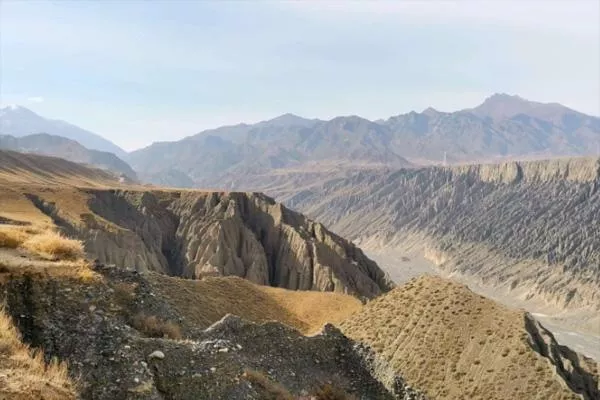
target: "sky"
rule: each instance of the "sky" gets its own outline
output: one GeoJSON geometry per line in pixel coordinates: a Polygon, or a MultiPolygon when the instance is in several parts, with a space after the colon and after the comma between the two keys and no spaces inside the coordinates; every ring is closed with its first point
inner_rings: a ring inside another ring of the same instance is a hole
{"type": "Polygon", "coordinates": [[[431,106],[444,112],[473,107],[495,92],[514,94],[536,101],[561,103],[588,114],[600,115],[600,0],[364,1],[255,1],[219,2],[189,0],[185,1],[68,1],[0,0],[0,104],[20,104],[46,117],[62,119],[103,136],[129,151],[157,141],[175,140],[217,126],[266,120],[288,112],[306,117],[327,119],[340,115],[356,115],[375,120],[431,106]]]}

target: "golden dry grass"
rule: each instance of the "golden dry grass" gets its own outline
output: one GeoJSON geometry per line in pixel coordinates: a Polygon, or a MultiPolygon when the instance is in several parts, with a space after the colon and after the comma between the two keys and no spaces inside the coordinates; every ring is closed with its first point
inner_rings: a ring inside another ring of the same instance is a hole
{"type": "Polygon", "coordinates": [[[409,384],[425,391],[431,398],[444,399],[502,400],[507,399],[554,400],[577,399],[556,374],[551,364],[528,345],[523,312],[509,309],[474,293],[464,286],[436,277],[427,276],[416,279],[372,301],[348,320],[341,324],[342,329],[348,336],[372,346],[396,371],[404,376],[409,384]]]}
{"type": "Polygon", "coordinates": [[[81,241],[68,238],[58,232],[54,231],[52,227],[28,226],[0,225],[0,248],[10,248],[8,249],[22,248],[36,255],[49,260],[76,260],[84,258],[85,254],[83,244],[81,241]]]}
{"type": "Polygon", "coordinates": [[[8,227],[0,226],[0,247],[14,249],[19,247],[26,241],[29,236],[21,227],[9,226],[8,227]]]}
{"type": "Polygon", "coordinates": [[[67,238],[59,233],[48,230],[38,234],[33,234],[22,243],[21,246],[26,249],[49,260],[75,260],[81,258],[85,255],[82,241],[67,238]]]}
{"type": "Polygon", "coordinates": [[[306,335],[319,331],[327,322],[336,324],[344,320],[362,307],[361,302],[351,296],[332,292],[296,291],[257,285],[238,277],[206,278],[200,281],[194,281],[152,274],[152,284],[157,292],[182,313],[188,323],[193,323],[199,327],[207,327],[220,319],[227,314],[234,314],[254,322],[278,321],[295,328],[306,335]]]}
{"type": "Polygon", "coordinates": [[[29,347],[22,343],[21,338],[11,319],[4,311],[0,309],[0,398],[20,400],[26,399],[31,400],[67,400],[76,398],[76,390],[75,383],[69,378],[66,364],[54,361],[49,364],[45,363],[41,352],[34,352],[29,347]]]}

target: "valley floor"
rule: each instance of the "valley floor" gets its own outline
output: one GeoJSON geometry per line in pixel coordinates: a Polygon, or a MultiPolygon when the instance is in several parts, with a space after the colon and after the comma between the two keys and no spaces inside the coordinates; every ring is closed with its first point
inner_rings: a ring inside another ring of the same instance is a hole
{"type": "Polygon", "coordinates": [[[419,251],[403,251],[399,249],[378,249],[369,251],[368,247],[362,246],[368,256],[387,272],[395,283],[400,284],[420,275],[426,274],[439,275],[468,285],[471,290],[513,308],[522,308],[533,314],[546,328],[552,332],[559,343],[568,346],[577,351],[600,362],[600,321],[594,332],[580,326],[587,321],[588,314],[577,315],[573,313],[569,314],[555,310],[550,310],[542,305],[520,299],[513,294],[500,291],[488,286],[484,286],[469,277],[453,275],[449,275],[439,269],[419,251]]]}

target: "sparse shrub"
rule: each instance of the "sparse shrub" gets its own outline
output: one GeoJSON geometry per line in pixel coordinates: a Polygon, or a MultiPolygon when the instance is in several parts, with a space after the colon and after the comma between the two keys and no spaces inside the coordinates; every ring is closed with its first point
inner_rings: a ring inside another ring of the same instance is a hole
{"type": "Polygon", "coordinates": [[[67,238],[56,232],[51,231],[47,231],[30,237],[22,243],[22,247],[28,250],[50,259],[57,260],[75,260],[84,256],[84,251],[82,241],[67,238]]]}
{"type": "Polygon", "coordinates": [[[265,400],[293,400],[294,398],[291,393],[280,384],[272,380],[259,371],[253,370],[245,370],[242,376],[242,378],[262,389],[265,400]]]}
{"type": "Polygon", "coordinates": [[[313,395],[317,400],[352,400],[355,398],[348,395],[345,391],[338,387],[336,387],[330,384],[325,384],[320,388],[315,391],[313,395]]]}
{"type": "Polygon", "coordinates": [[[181,330],[178,325],[170,321],[164,321],[155,316],[150,316],[140,313],[133,317],[132,322],[133,327],[147,336],[152,337],[160,337],[178,340],[182,338],[181,330]]]}
{"type": "Polygon", "coordinates": [[[118,303],[123,306],[129,306],[135,297],[135,284],[129,284],[124,282],[120,282],[114,286],[114,296],[117,302],[118,303]]]}

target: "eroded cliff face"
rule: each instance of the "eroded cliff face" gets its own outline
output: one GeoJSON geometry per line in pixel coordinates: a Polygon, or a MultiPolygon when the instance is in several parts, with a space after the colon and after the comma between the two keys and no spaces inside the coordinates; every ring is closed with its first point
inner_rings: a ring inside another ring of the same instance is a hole
{"type": "Polygon", "coordinates": [[[329,231],[320,224],[286,208],[263,195],[254,193],[238,193],[158,191],[87,190],[89,213],[82,216],[81,222],[75,224],[60,218],[60,211],[38,198],[37,206],[53,217],[56,223],[84,240],[87,252],[101,262],[142,271],[157,271],[166,274],[196,279],[209,275],[239,276],[256,283],[293,289],[345,292],[369,299],[392,288],[391,282],[378,266],[351,243],[329,231]]]}
{"type": "Polygon", "coordinates": [[[435,167],[412,170],[401,170],[386,174],[361,173],[351,178],[333,180],[319,187],[282,199],[288,205],[322,221],[347,238],[361,240],[361,246],[418,247],[432,255],[439,267],[450,273],[458,273],[477,277],[485,284],[519,291],[524,298],[541,300],[563,308],[579,308],[600,309],[600,239],[598,235],[600,216],[600,165],[597,159],[583,158],[527,162],[515,162],[493,165],[472,165],[446,168],[435,167]]]}

